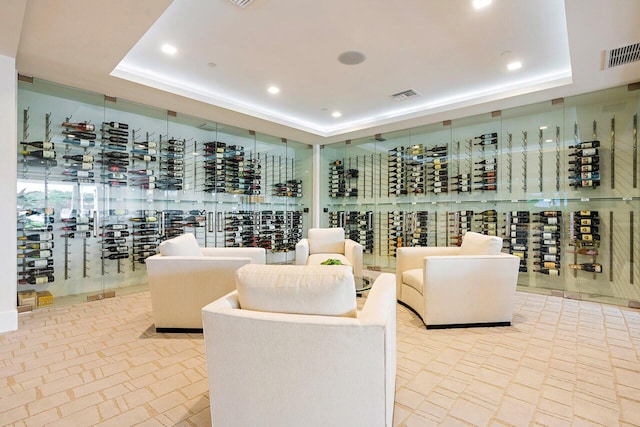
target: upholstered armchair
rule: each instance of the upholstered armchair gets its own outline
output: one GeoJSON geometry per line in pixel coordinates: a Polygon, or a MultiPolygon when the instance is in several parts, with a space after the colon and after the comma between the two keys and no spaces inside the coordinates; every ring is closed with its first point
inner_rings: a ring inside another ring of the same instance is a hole
{"type": "Polygon", "coordinates": [[[512,321],[514,301],[519,267],[519,258],[502,252],[502,239],[494,236],[488,236],[468,231],[464,236],[461,247],[403,247],[397,249],[396,276],[398,301],[413,309],[420,317],[427,328],[474,326],[488,326],[509,325],[512,321]]]}
{"type": "Polygon", "coordinates": [[[235,270],[249,263],[265,264],[266,252],[261,248],[200,248],[193,234],[188,233],[162,242],[159,246],[159,254],[146,258],[147,276],[152,304],[152,313],[156,331],[161,332],[185,332],[202,330],[202,320],[201,311],[202,307],[235,289],[235,270]]]}
{"type": "Polygon", "coordinates": [[[212,422],[214,426],[252,427],[257,426],[334,426],[391,427],[393,418],[396,368],[396,303],[394,278],[392,274],[381,274],[374,284],[362,309],[357,311],[353,274],[350,268],[343,266],[246,265],[236,272],[237,290],[202,309],[212,422]]]}
{"type": "Polygon", "coordinates": [[[345,239],[345,233],[343,228],[313,228],[308,230],[308,239],[302,239],[296,244],[295,255],[295,261],[296,265],[317,265],[328,259],[337,259],[341,261],[343,265],[347,265],[352,266],[355,277],[362,277],[363,251],[362,245],[350,239],[345,239]]]}

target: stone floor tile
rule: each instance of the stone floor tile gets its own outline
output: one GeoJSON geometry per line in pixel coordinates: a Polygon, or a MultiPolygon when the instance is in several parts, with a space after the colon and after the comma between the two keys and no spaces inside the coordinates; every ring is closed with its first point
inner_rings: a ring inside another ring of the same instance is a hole
{"type": "Polygon", "coordinates": [[[465,399],[458,399],[454,404],[449,414],[450,416],[464,421],[472,425],[483,426],[487,425],[494,415],[494,412],[488,409],[465,399]]]}

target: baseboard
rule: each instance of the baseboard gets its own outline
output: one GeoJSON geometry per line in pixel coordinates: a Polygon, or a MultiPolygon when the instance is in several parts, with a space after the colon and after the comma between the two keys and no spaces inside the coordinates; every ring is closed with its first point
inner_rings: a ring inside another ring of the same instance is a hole
{"type": "Polygon", "coordinates": [[[0,311],[0,333],[14,331],[18,329],[18,313],[16,308],[5,311],[0,311]]]}
{"type": "Polygon", "coordinates": [[[478,323],[456,324],[430,325],[426,326],[427,329],[438,329],[461,328],[485,327],[494,327],[511,326],[511,322],[489,322],[485,323],[478,323]]]}
{"type": "Polygon", "coordinates": [[[203,333],[203,329],[201,328],[158,328],[156,327],[155,329],[157,333],[203,333]]]}

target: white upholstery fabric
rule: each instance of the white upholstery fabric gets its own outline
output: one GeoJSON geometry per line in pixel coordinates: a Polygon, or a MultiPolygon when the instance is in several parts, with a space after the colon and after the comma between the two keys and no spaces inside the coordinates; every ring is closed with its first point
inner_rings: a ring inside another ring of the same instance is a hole
{"type": "MultiPolygon", "coordinates": [[[[493,255],[463,255],[459,247],[408,247],[397,249],[396,275],[398,300],[416,311],[427,327],[450,325],[466,325],[511,322],[518,274],[519,258],[511,255],[500,253],[493,255]],[[416,286],[421,281],[422,288],[416,286]],[[421,278],[415,276],[421,274],[421,278]]],[[[485,246],[487,251],[495,251],[495,244],[491,242],[485,246]]]]}
{"type": "Polygon", "coordinates": [[[421,293],[423,292],[423,287],[424,273],[423,269],[414,269],[410,270],[402,272],[402,279],[403,283],[413,288],[417,291],[421,293]]]}
{"type": "Polygon", "coordinates": [[[362,309],[357,318],[260,312],[241,309],[236,291],[208,305],[202,310],[212,422],[214,426],[254,427],[259,426],[298,427],[335,426],[376,427],[393,426],[393,417],[396,370],[396,315],[394,277],[390,274],[381,274],[374,284],[362,309]]]}
{"type": "Polygon", "coordinates": [[[302,267],[289,265],[253,265],[249,264],[242,267],[236,271],[236,284],[241,309],[296,314],[305,314],[356,317],[356,298],[354,278],[351,267],[326,265],[302,267]]]}
{"type": "Polygon", "coordinates": [[[308,230],[309,248],[310,254],[323,253],[344,253],[344,247],[345,233],[343,228],[313,228],[308,230]]]}
{"type": "Polygon", "coordinates": [[[191,233],[186,233],[162,242],[159,246],[159,251],[161,255],[166,256],[202,256],[202,254],[195,236],[191,233]]]}
{"type": "MultiPolygon", "coordinates": [[[[364,249],[362,245],[350,239],[344,239],[344,231],[342,228],[334,228],[330,229],[309,229],[309,239],[302,239],[296,244],[295,259],[295,265],[318,264],[317,260],[321,257],[315,257],[311,263],[308,259],[315,254],[322,254],[326,255],[330,258],[342,259],[335,256],[337,254],[342,254],[353,268],[354,277],[362,277],[363,251],[364,249]],[[336,239],[341,235],[343,236],[343,244],[339,246],[336,239]],[[321,241],[318,245],[313,243],[317,235],[321,241]],[[338,249],[338,246],[342,248],[338,251],[330,251],[330,249],[338,249]],[[320,251],[316,251],[319,247],[320,251]]],[[[322,258],[320,262],[326,260],[327,258],[322,258]]]]}
{"type": "Polygon", "coordinates": [[[500,237],[484,235],[476,232],[466,232],[463,238],[460,248],[460,255],[496,255],[500,253],[502,249],[502,240],[500,237]]]}
{"type": "Polygon", "coordinates": [[[332,253],[323,253],[319,254],[315,254],[309,255],[306,265],[319,265],[323,262],[329,259],[336,259],[341,261],[342,265],[351,266],[349,259],[342,254],[332,253]]]}
{"type": "Polygon", "coordinates": [[[253,263],[265,264],[266,252],[261,248],[215,248],[203,248],[199,256],[167,256],[159,254],[146,258],[147,276],[152,304],[152,311],[155,327],[161,329],[202,329],[201,308],[207,304],[235,289],[235,271],[246,264],[253,263]],[[207,256],[214,251],[217,256],[207,256]],[[221,256],[226,252],[230,256],[221,256]]]}

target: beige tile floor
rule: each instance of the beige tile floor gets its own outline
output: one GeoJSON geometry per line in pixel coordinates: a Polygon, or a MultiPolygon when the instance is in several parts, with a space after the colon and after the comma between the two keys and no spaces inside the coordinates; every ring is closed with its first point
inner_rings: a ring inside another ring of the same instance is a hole
{"type": "MultiPolygon", "coordinates": [[[[534,294],[518,293],[513,327],[438,330],[426,331],[416,315],[398,305],[398,359],[395,425],[408,427],[437,425],[486,426],[640,425],[640,311],[534,294]]],[[[0,335],[0,425],[34,426],[137,425],[160,426],[209,426],[210,419],[202,334],[156,334],[152,324],[148,291],[100,301],[44,309],[21,315],[19,331],[0,335]]]]}

